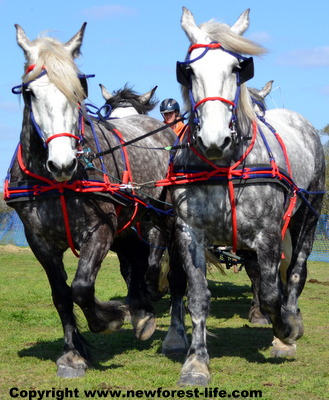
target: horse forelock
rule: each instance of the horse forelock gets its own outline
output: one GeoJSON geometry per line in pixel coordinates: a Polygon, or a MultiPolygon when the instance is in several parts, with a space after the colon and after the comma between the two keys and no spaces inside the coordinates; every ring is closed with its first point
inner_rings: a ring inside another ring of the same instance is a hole
{"type": "Polygon", "coordinates": [[[207,22],[200,25],[200,29],[207,33],[211,41],[215,41],[220,43],[225,49],[241,54],[256,55],[264,54],[267,50],[265,48],[258,44],[233,32],[228,25],[213,20],[207,22]]]}
{"type": "Polygon", "coordinates": [[[62,43],[52,38],[38,38],[32,43],[38,47],[38,57],[34,69],[28,76],[23,75],[23,81],[26,82],[37,78],[45,67],[49,80],[64,94],[68,101],[75,104],[80,103],[84,100],[85,95],[78,76],[79,71],[70,52],[65,47],[62,43]]]}

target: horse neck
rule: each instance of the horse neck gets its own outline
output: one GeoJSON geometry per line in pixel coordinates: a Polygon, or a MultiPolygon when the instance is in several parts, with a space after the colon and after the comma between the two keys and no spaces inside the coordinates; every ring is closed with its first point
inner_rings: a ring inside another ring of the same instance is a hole
{"type": "MultiPolygon", "coordinates": [[[[96,153],[108,150],[119,145],[119,141],[116,138],[115,134],[107,127],[99,123],[94,119],[90,119],[88,123],[85,126],[85,137],[86,146],[90,148],[92,153],[96,153]],[[97,147],[94,135],[96,135],[99,147],[97,147]]],[[[110,154],[105,156],[102,158],[106,172],[117,179],[122,179],[123,165],[122,157],[123,152],[118,149],[110,154]]],[[[102,175],[102,167],[100,158],[96,158],[93,162],[94,168],[89,170],[85,170],[84,173],[91,175],[102,175]]],[[[109,125],[113,128],[115,128],[115,120],[111,120],[109,125]]],[[[124,139],[127,139],[126,135],[124,139]]]]}

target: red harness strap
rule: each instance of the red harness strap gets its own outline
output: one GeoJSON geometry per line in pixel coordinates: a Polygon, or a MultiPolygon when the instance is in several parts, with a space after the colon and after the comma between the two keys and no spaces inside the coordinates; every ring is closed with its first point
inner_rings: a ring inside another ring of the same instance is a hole
{"type": "Polygon", "coordinates": [[[288,227],[293,210],[296,204],[298,187],[293,183],[290,163],[285,146],[280,136],[275,131],[275,136],[279,143],[282,149],[286,163],[289,177],[282,174],[274,160],[270,162],[271,170],[261,169],[253,171],[250,168],[236,169],[241,165],[253,148],[257,137],[257,125],[255,120],[252,124],[253,133],[251,142],[244,154],[236,163],[229,167],[219,167],[210,161],[201,154],[193,147],[190,148],[198,157],[213,168],[213,171],[190,172],[174,172],[173,162],[169,166],[166,178],[157,182],[157,186],[163,186],[179,184],[185,184],[193,182],[200,182],[209,180],[213,178],[227,178],[229,197],[231,208],[232,232],[232,251],[235,253],[237,249],[237,231],[238,233],[237,220],[236,203],[234,189],[234,178],[238,178],[247,179],[255,177],[260,174],[269,175],[274,178],[287,182],[293,190],[294,194],[290,199],[288,207],[283,218],[282,239],[288,227]]]}
{"type": "Polygon", "coordinates": [[[234,107],[235,107],[235,103],[229,100],[222,97],[207,97],[197,102],[194,106],[194,111],[202,104],[209,101],[220,101],[228,104],[234,107]]]}
{"type": "Polygon", "coordinates": [[[237,225],[236,204],[234,190],[234,186],[232,178],[232,175],[237,167],[243,162],[250,152],[254,146],[256,140],[257,132],[257,125],[255,121],[252,122],[253,132],[252,140],[246,151],[238,161],[228,169],[228,185],[230,201],[231,205],[232,221],[232,251],[236,254],[237,246],[237,225]]]}
{"type": "Polygon", "coordinates": [[[51,141],[56,138],[63,137],[68,137],[76,139],[78,141],[80,141],[80,138],[77,136],[70,133],[62,132],[64,133],[55,134],[48,138],[45,142],[47,144],[51,141]]]}
{"type": "MultiPolygon", "coordinates": [[[[63,214],[64,223],[69,246],[76,257],[80,257],[75,248],[71,232],[69,218],[65,196],[65,190],[71,190],[78,193],[106,192],[114,194],[120,191],[120,195],[134,202],[134,211],[128,222],[116,232],[118,234],[128,227],[132,225],[137,214],[139,205],[148,206],[145,202],[137,197],[134,190],[132,188],[132,196],[127,193],[122,192],[122,184],[127,184],[133,181],[132,172],[127,150],[124,146],[122,149],[124,154],[126,169],[123,173],[122,183],[111,183],[106,173],[103,173],[103,182],[83,181],[78,180],[70,183],[66,182],[57,182],[32,172],[26,166],[23,160],[21,143],[19,144],[17,154],[18,163],[22,171],[28,176],[44,183],[44,185],[40,184],[35,185],[31,188],[25,190],[24,193],[36,196],[53,191],[58,191],[63,214]]],[[[9,180],[5,181],[5,198],[9,199],[16,195],[22,195],[22,189],[19,188],[15,189],[9,188],[9,180]]],[[[115,132],[119,138],[121,143],[124,143],[121,133],[115,129],[115,132]]],[[[118,217],[122,207],[121,204],[115,208],[118,217]]]]}
{"type": "MultiPolygon", "coordinates": [[[[133,182],[132,172],[129,158],[127,148],[126,146],[123,146],[122,149],[124,156],[124,157],[126,164],[126,169],[123,174],[123,179],[122,177],[123,184],[128,184],[129,182],[133,182]]],[[[135,200],[134,206],[134,210],[132,215],[129,221],[122,227],[117,231],[117,234],[120,233],[127,228],[132,225],[135,218],[137,214],[138,210],[139,203],[135,200]]],[[[123,144],[124,142],[121,132],[116,129],[114,129],[114,130],[118,137],[120,141],[120,144],[123,144]]],[[[117,216],[119,216],[123,206],[119,204],[116,208],[117,216]]],[[[131,194],[135,195],[135,191],[133,189],[131,194]]]]}
{"type": "Polygon", "coordinates": [[[57,188],[60,194],[60,199],[63,215],[67,238],[70,247],[74,255],[79,258],[79,255],[75,249],[73,239],[71,233],[69,220],[66,203],[64,194],[64,190],[65,184],[58,182],[55,183],[47,178],[35,174],[27,169],[23,161],[22,154],[22,148],[21,143],[18,148],[18,152],[17,156],[19,165],[25,174],[31,177],[42,181],[48,184],[53,188],[57,188]]]}

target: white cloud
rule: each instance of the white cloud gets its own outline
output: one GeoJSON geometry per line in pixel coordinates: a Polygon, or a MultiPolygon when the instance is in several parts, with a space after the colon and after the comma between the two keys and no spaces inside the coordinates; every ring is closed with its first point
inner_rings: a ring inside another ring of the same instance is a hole
{"type": "Polygon", "coordinates": [[[98,19],[102,19],[116,16],[121,15],[129,15],[129,16],[137,14],[137,10],[133,8],[120,5],[117,5],[113,4],[111,5],[97,6],[82,10],[82,13],[87,16],[93,18],[98,19]]]}
{"type": "Polygon", "coordinates": [[[285,53],[281,55],[278,59],[279,64],[284,65],[290,66],[313,67],[325,67],[329,66],[329,46],[323,46],[321,47],[316,47],[308,49],[300,49],[290,51],[285,53]]]}

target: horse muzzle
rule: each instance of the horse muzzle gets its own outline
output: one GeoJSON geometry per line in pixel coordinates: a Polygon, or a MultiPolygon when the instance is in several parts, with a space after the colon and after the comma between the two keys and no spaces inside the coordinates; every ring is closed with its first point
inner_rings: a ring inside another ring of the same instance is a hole
{"type": "Polygon", "coordinates": [[[52,175],[57,182],[61,182],[70,180],[72,177],[77,168],[77,166],[78,162],[76,158],[73,158],[71,162],[66,164],[58,164],[60,163],[53,161],[55,160],[48,160],[46,164],[47,169],[52,175]]]}
{"type": "Polygon", "coordinates": [[[210,144],[209,146],[205,146],[205,145],[201,137],[198,137],[197,143],[199,148],[202,152],[206,158],[213,161],[222,159],[225,155],[226,151],[230,148],[232,141],[231,137],[226,137],[223,141],[221,145],[219,146],[215,144],[210,144]]]}

